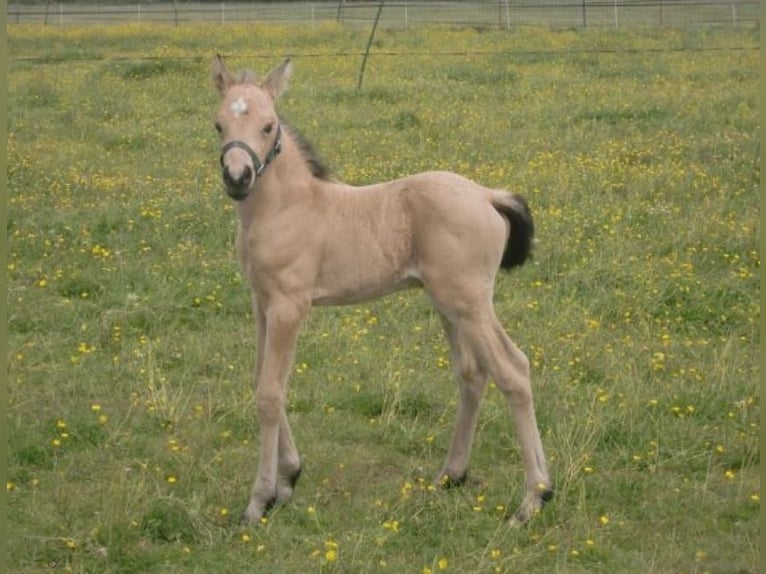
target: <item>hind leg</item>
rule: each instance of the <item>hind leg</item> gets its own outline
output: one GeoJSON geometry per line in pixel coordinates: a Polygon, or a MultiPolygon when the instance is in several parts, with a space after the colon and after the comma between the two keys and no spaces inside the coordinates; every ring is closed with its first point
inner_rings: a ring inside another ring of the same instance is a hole
{"type": "Polygon", "coordinates": [[[514,524],[522,524],[542,509],[544,503],[551,499],[553,494],[535,414],[531,387],[529,363],[527,357],[509,338],[499,323],[492,309],[488,309],[485,313],[466,320],[466,331],[476,353],[487,368],[492,378],[505,397],[512,414],[519,443],[526,476],[526,491],[522,503],[511,519],[514,524]]]}
{"type": "Polygon", "coordinates": [[[522,524],[542,509],[543,505],[553,497],[553,491],[547,468],[541,439],[535,413],[531,387],[529,362],[526,356],[509,338],[496,320],[494,327],[496,337],[501,343],[504,351],[503,358],[513,367],[506,378],[500,374],[496,380],[497,386],[504,394],[513,416],[526,472],[526,491],[523,501],[511,519],[514,524],[522,524]]]}
{"type": "Polygon", "coordinates": [[[470,346],[463,338],[458,328],[442,315],[446,335],[450,347],[453,369],[459,383],[459,400],[456,421],[450,446],[445,463],[437,478],[437,483],[447,487],[462,484],[466,478],[472,444],[478,417],[480,404],[487,381],[487,373],[479,365],[470,346]]]}
{"type": "MultiPolygon", "coordinates": [[[[512,519],[513,524],[524,523],[541,509],[543,505],[553,494],[535,414],[530,379],[529,363],[525,355],[511,341],[496,318],[492,304],[492,289],[489,283],[479,283],[468,279],[448,281],[443,275],[440,281],[429,281],[426,288],[438,309],[445,315],[451,324],[451,332],[456,333],[461,357],[470,356],[477,373],[488,373],[505,397],[513,418],[526,476],[526,491],[522,502],[512,519]]],[[[474,431],[476,413],[472,404],[476,399],[476,390],[461,394],[461,404],[465,404],[462,425],[474,431]]],[[[461,461],[462,447],[466,434],[455,440],[455,461],[461,461]]],[[[461,433],[456,428],[456,436],[461,433]]]]}

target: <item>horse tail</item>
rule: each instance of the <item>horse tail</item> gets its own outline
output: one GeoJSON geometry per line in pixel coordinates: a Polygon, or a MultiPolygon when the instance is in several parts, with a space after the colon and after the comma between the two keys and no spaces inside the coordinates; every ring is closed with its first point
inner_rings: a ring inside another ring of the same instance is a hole
{"type": "Polygon", "coordinates": [[[534,241],[534,223],[530,209],[525,199],[520,195],[504,193],[494,196],[491,203],[497,211],[507,219],[510,227],[510,231],[500,264],[501,268],[508,269],[522,265],[530,256],[534,241]]]}

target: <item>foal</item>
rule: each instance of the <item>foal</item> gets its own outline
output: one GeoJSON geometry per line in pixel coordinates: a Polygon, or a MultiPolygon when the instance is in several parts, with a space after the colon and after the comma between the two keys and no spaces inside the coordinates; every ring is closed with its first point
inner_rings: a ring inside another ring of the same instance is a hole
{"type": "Polygon", "coordinates": [[[369,300],[416,284],[423,287],[442,318],[460,388],[456,425],[446,460],[436,480],[441,485],[459,485],[465,481],[480,401],[489,376],[505,396],[513,416],[526,475],[526,494],[512,521],[523,524],[553,496],[534,410],[527,358],[506,335],[495,314],[492,302],[494,278],[499,267],[508,268],[523,264],[530,251],[534,225],[526,202],[520,196],[486,188],[450,172],[429,172],[364,187],[354,187],[331,180],[298,136],[282,123],[273,106],[286,87],[292,68],[289,58],[259,83],[249,71],[235,78],[218,55],[212,64],[212,79],[222,101],[215,123],[222,145],[220,160],[226,192],[235,202],[240,222],[235,251],[250,286],[257,330],[256,403],[260,429],[260,459],[251,498],[241,520],[247,523],[258,522],[274,503],[289,499],[302,469],[285,410],[288,380],[300,327],[312,305],[339,305],[369,300]]]}

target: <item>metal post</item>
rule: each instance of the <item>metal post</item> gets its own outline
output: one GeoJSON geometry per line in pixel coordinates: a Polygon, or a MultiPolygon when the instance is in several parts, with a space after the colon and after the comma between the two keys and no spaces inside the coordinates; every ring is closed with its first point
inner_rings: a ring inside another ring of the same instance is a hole
{"type": "Polygon", "coordinates": [[[510,8],[509,0],[498,0],[498,28],[502,29],[504,19],[505,28],[509,31],[511,27],[510,8]]]}
{"type": "Polygon", "coordinates": [[[362,63],[359,77],[358,81],[357,90],[360,90],[362,86],[363,78],[367,60],[376,29],[378,24],[383,7],[385,1],[380,0],[377,13],[375,18],[362,63]]]}

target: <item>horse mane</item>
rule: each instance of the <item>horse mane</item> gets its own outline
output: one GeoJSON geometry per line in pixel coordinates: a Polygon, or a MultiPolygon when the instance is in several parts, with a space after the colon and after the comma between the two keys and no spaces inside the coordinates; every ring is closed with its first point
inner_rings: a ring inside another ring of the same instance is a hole
{"type": "Polygon", "coordinates": [[[296,144],[304,160],[307,164],[312,175],[318,179],[325,181],[330,181],[333,179],[331,171],[317,153],[312,143],[307,139],[294,127],[282,121],[282,125],[296,144]]]}

